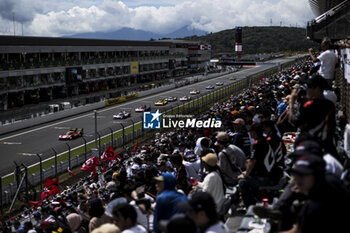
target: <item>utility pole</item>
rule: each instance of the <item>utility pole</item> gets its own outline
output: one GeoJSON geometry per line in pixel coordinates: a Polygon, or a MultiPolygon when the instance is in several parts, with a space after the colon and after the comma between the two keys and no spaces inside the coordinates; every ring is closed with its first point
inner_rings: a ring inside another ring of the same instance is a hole
{"type": "Polygon", "coordinates": [[[94,120],[95,130],[94,134],[95,144],[95,148],[92,148],[92,156],[99,156],[99,150],[97,142],[97,133],[98,135],[97,130],[97,110],[94,110],[94,120]]]}
{"type": "Polygon", "coordinates": [[[97,112],[98,111],[94,110],[94,116],[95,130],[94,136],[95,140],[95,148],[97,148],[97,112]]]}

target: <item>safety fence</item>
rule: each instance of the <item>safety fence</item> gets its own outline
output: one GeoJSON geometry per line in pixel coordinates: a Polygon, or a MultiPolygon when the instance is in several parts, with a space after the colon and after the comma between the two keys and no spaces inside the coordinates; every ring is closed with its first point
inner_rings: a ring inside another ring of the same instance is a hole
{"type": "MultiPolygon", "coordinates": [[[[143,138],[151,130],[143,129],[143,120],[140,116],[140,121],[136,122],[130,120],[129,124],[125,123],[120,123],[119,127],[109,128],[101,130],[97,132],[98,140],[96,141],[91,138],[85,136],[81,138],[82,144],[73,148],[70,144],[66,143],[57,148],[51,148],[46,152],[48,159],[42,159],[43,154],[37,154],[38,163],[28,166],[24,164],[17,165],[16,172],[0,178],[0,211],[3,213],[4,206],[10,204],[17,192],[26,194],[23,197],[29,202],[31,190],[35,191],[34,187],[39,185],[42,186],[46,178],[51,178],[67,172],[67,168],[72,169],[81,165],[89,158],[96,155],[99,157],[105,149],[112,145],[115,150],[122,151],[128,143],[133,143],[137,140],[143,138]]],[[[160,110],[161,114],[170,115],[178,114],[185,115],[195,115],[199,114],[207,109],[215,103],[225,100],[231,96],[240,93],[245,89],[250,87],[259,81],[261,77],[267,77],[287,67],[296,61],[291,62],[265,70],[232,83],[218,88],[211,92],[197,95],[195,99],[182,103],[177,102],[174,106],[165,107],[160,110]]]]}

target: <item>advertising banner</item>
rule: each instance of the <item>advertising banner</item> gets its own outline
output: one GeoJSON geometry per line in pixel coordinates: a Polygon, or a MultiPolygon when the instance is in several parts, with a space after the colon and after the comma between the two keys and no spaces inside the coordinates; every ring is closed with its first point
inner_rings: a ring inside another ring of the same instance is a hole
{"type": "Polygon", "coordinates": [[[139,73],[139,69],[138,62],[131,62],[131,74],[138,74],[139,73]]]}

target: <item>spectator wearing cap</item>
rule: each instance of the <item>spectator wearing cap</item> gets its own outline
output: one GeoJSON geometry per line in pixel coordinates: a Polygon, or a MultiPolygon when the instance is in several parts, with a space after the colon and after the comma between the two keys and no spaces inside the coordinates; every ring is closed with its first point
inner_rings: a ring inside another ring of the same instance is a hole
{"type": "Polygon", "coordinates": [[[86,233],[87,231],[81,224],[81,220],[80,216],[76,213],[71,213],[66,217],[67,221],[67,223],[72,233],[86,233]]]}
{"type": "Polygon", "coordinates": [[[210,139],[207,137],[199,137],[196,142],[196,146],[194,150],[195,154],[199,156],[200,157],[202,157],[209,153],[215,153],[215,151],[211,148],[210,147],[210,139]]]}
{"type": "Polygon", "coordinates": [[[245,126],[246,126],[245,122],[243,118],[238,118],[233,121],[234,133],[232,139],[232,144],[239,147],[245,154],[246,157],[250,156],[251,152],[251,145],[250,138],[245,126]]]}
{"type": "Polygon", "coordinates": [[[319,143],[311,138],[303,135],[304,136],[299,136],[295,142],[294,143],[294,147],[295,147],[294,151],[291,155],[297,160],[298,156],[303,155],[303,153],[308,152],[318,156],[324,160],[326,164],[325,171],[328,174],[332,174],[340,178],[342,173],[344,169],[343,165],[334,157],[330,154],[329,153],[325,153],[323,149],[319,143]]]}
{"type": "Polygon", "coordinates": [[[35,211],[33,214],[34,219],[32,221],[33,226],[36,227],[40,227],[40,225],[42,218],[41,220],[41,215],[39,211],[35,211]]]}
{"type": "Polygon", "coordinates": [[[300,129],[300,134],[306,134],[312,136],[322,144],[326,152],[330,153],[340,161],[341,161],[338,154],[334,143],[335,139],[336,120],[335,119],[335,108],[334,104],[330,101],[324,98],[323,91],[327,84],[325,79],[320,76],[315,76],[308,80],[307,85],[307,95],[310,99],[302,105],[299,110],[299,114],[293,114],[294,103],[298,95],[298,91],[294,90],[292,91],[290,103],[290,109],[289,118],[292,124],[300,129]]]}
{"type": "Polygon", "coordinates": [[[122,232],[123,233],[147,233],[147,230],[142,226],[138,224],[137,223],[137,213],[134,207],[131,205],[127,203],[123,203],[115,206],[112,211],[113,216],[113,220],[114,222],[122,232]]]}
{"type": "Polygon", "coordinates": [[[97,198],[95,198],[90,201],[89,215],[91,216],[91,219],[89,223],[89,232],[91,232],[96,228],[106,223],[112,223],[112,219],[110,216],[106,215],[104,206],[103,205],[101,199],[97,198]]]}
{"type": "Polygon", "coordinates": [[[156,182],[157,180],[156,187],[158,194],[156,200],[156,204],[154,212],[154,217],[153,226],[155,232],[159,232],[158,225],[161,220],[169,220],[172,216],[180,211],[178,208],[178,203],[188,201],[185,195],[181,193],[176,191],[175,186],[176,188],[176,177],[170,173],[161,173],[161,176],[155,178],[156,182]]]}
{"type": "Polygon", "coordinates": [[[305,195],[308,199],[305,203],[300,213],[297,223],[294,227],[294,232],[299,232],[303,233],[308,232],[342,232],[348,228],[348,217],[345,213],[349,210],[349,200],[345,191],[336,186],[329,184],[325,178],[325,163],[323,159],[318,156],[308,153],[304,153],[304,155],[300,156],[296,162],[294,167],[291,171],[293,177],[295,181],[296,186],[295,190],[305,195]]]}
{"type": "Polygon", "coordinates": [[[255,140],[253,146],[253,151],[252,156],[247,159],[247,168],[239,177],[239,185],[242,197],[244,203],[247,208],[251,205],[255,204],[259,195],[258,190],[260,186],[269,186],[277,184],[281,176],[276,177],[274,171],[277,167],[273,153],[266,139],[263,135],[263,129],[262,124],[256,123],[251,126],[250,131],[251,137],[255,140]]]}
{"type": "Polygon", "coordinates": [[[126,184],[127,184],[127,173],[125,169],[123,168],[118,171],[113,173],[112,178],[117,184],[118,188],[122,189],[121,188],[126,184]]]}
{"type": "Polygon", "coordinates": [[[161,172],[168,172],[173,171],[173,168],[171,162],[170,163],[168,154],[159,154],[161,155],[157,158],[157,162],[158,170],[161,172]]]}
{"type": "Polygon", "coordinates": [[[188,203],[182,205],[182,208],[186,209],[189,216],[200,230],[200,232],[207,233],[227,233],[229,232],[226,226],[219,220],[218,213],[213,210],[217,209],[215,200],[209,193],[203,192],[195,192],[192,196],[188,203]]]}
{"type": "Polygon", "coordinates": [[[121,233],[120,229],[114,224],[109,223],[105,223],[107,224],[104,224],[97,228],[92,231],[92,233],[121,233]]]}
{"type": "Polygon", "coordinates": [[[132,174],[128,177],[135,177],[136,175],[141,169],[140,165],[135,163],[135,165],[134,163],[131,167],[131,170],[132,174]]]}
{"type": "Polygon", "coordinates": [[[220,169],[217,164],[218,163],[218,159],[216,154],[210,153],[205,156],[201,158],[203,162],[205,169],[209,172],[202,182],[198,182],[197,188],[201,189],[203,192],[207,192],[208,193],[214,198],[218,213],[221,209],[224,201],[224,185],[220,169]]]}
{"type": "Polygon", "coordinates": [[[183,164],[185,167],[187,174],[188,177],[193,177],[195,180],[200,181],[200,175],[201,163],[197,156],[194,152],[193,150],[186,150],[184,154],[184,159],[183,164]]]}
{"type": "Polygon", "coordinates": [[[243,151],[238,147],[229,143],[229,135],[225,132],[219,132],[216,137],[216,141],[215,145],[217,146],[219,152],[218,157],[219,162],[218,165],[221,171],[224,184],[230,186],[235,186],[237,183],[237,178],[245,168],[246,157],[243,151]]]}
{"type": "MultiPolygon", "coordinates": [[[[207,137],[199,137],[196,142],[196,146],[194,150],[195,154],[199,156],[200,157],[202,157],[209,153],[216,153],[214,149],[212,148],[210,148],[211,140],[207,137]]],[[[205,169],[203,163],[202,165],[202,160],[199,160],[200,162],[199,178],[198,181],[203,181],[205,177],[208,173],[205,169]]]]}
{"type": "Polygon", "coordinates": [[[323,78],[327,80],[328,86],[330,87],[332,86],[332,82],[334,78],[334,72],[336,64],[338,60],[338,59],[334,52],[333,53],[330,49],[331,44],[329,39],[325,37],[321,43],[321,46],[322,52],[317,58],[313,53],[313,49],[309,47],[309,54],[313,62],[320,62],[321,64],[319,69],[318,72],[323,78]]]}

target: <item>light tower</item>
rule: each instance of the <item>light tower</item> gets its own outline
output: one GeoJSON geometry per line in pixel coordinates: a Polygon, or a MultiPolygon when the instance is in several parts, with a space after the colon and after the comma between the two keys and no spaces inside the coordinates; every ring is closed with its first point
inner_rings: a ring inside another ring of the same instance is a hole
{"type": "Polygon", "coordinates": [[[242,27],[235,27],[235,50],[236,54],[240,56],[242,53],[242,27]]]}

